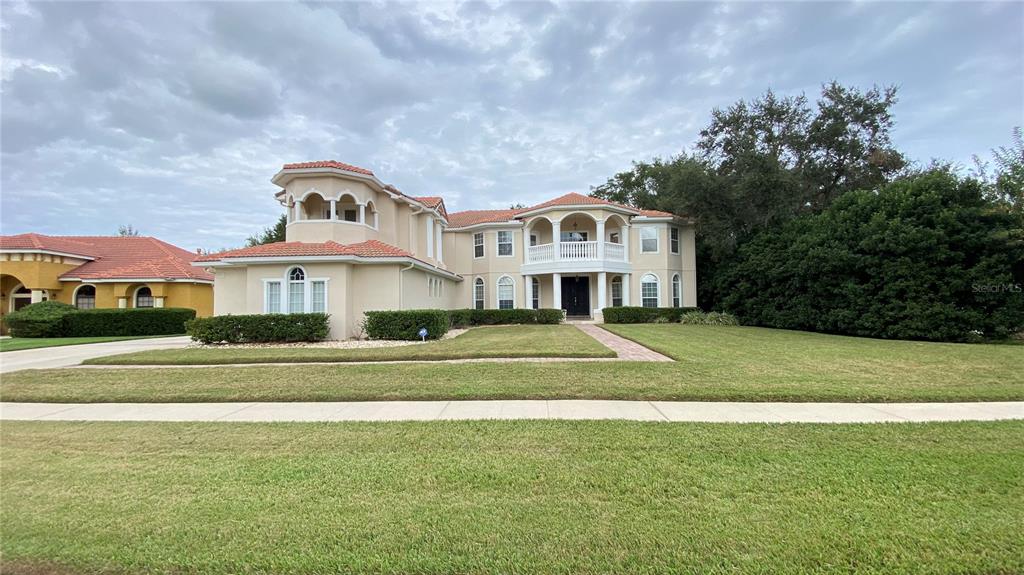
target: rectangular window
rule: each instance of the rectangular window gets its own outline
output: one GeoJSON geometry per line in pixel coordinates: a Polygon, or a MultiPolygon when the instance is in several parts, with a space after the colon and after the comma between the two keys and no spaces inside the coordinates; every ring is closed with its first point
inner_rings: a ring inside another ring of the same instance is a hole
{"type": "Polygon", "coordinates": [[[533,278],[531,281],[532,288],[531,299],[531,305],[534,310],[540,309],[540,284],[538,278],[533,278]]]}
{"type": "Polygon", "coordinates": [[[679,229],[674,227],[670,229],[670,248],[672,254],[680,254],[680,246],[679,229]]]}
{"type": "Polygon", "coordinates": [[[536,234],[530,234],[530,246],[534,246],[538,245],[538,238],[536,234]]]}
{"type": "Polygon", "coordinates": [[[344,218],[344,221],[349,222],[358,222],[358,211],[354,209],[346,209],[343,214],[344,218]]]}
{"type": "Polygon", "coordinates": [[[311,298],[310,313],[326,313],[326,282],[322,281],[313,281],[311,284],[311,298]]]}
{"type": "Polygon", "coordinates": [[[617,232],[611,232],[609,235],[609,242],[612,243],[619,244],[621,243],[620,238],[620,233],[616,231],[617,232]]]}
{"type": "Polygon", "coordinates": [[[504,257],[513,255],[513,234],[509,231],[499,231],[497,234],[497,248],[498,252],[497,255],[504,257]]]}
{"type": "Polygon", "coordinates": [[[294,281],[289,282],[288,301],[288,313],[303,313],[305,308],[304,303],[304,290],[305,282],[301,281],[294,281]]]}
{"type": "Polygon", "coordinates": [[[659,251],[658,240],[658,230],[654,227],[640,227],[641,249],[641,253],[656,253],[659,251]]]}
{"type": "Polygon", "coordinates": [[[281,313],[281,283],[277,281],[265,283],[265,313],[269,313],[274,314],[281,313]]]}
{"type": "Polygon", "coordinates": [[[588,232],[584,231],[583,232],[575,231],[561,231],[560,234],[560,242],[579,242],[588,241],[588,232]]]}
{"type": "Polygon", "coordinates": [[[76,307],[79,309],[95,309],[95,296],[84,295],[80,295],[76,297],[76,307]]]}
{"type": "Polygon", "coordinates": [[[658,284],[655,282],[643,282],[641,285],[642,307],[654,308],[658,307],[658,284]]]}
{"type": "Polygon", "coordinates": [[[506,284],[499,283],[498,288],[498,309],[514,309],[514,285],[510,282],[506,284]]]}
{"type": "Polygon", "coordinates": [[[623,305],[622,294],[622,280],[618,280],[611,283],[612,306],[615,307],[620,307],[623,305]]]}
{"type": "Polygon", "coordinates": [[[482,280],[478,280],[474,287],[474,308],[480,310],[484,309],[485,287],[482,280]]]}
{"type": "Polygon", "coordinates": [[[474,234],[474,258],[483,258],[485,254],[484,249],[484,233],[480,232],[474,234]]]}

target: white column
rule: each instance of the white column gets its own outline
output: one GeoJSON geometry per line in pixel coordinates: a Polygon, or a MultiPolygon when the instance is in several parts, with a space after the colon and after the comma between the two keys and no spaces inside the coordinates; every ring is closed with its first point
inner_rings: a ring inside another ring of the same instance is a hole
{"type": "Polygon", "coordinates": [[[119,296],[118,299],[118,308],[121,309],[125,309],[129,306],[127,306],[128,298],[125,296],[119,296]]]}
{"type": "Polygon", "coordinates": [[[329,220],[338,220],[337,213],[337,200],[332,199],[330,202],[330,215],[329,220]]]}
{"type": "Polygon", "coordinates": [[[622,306],[630,306],[630,292],[631,274],[622,274],[622,306]]]}
{"type": "Polygon", "coordinates": [[[561,275],[555,272],[552,276],[552,281],[553,309],[562,309],[561,282],[561,275]]]}
{"type": "Polygon", "coordinates": [[[154,297],[154,307],[157,308],[163,308],[164,306],[165,301],[165,297],[161,296],[156,296],[158,297],[154,297]]]}
{"type": "Polygon", "coordinates": [[[44,290],[33,289],[31,290],[30,303],[38,303],[43,301],[44,290]]]}
{"type": "Polygon", "coordinates": [[[623,244],[624,254],[624,259],[626,263],[629,263],[631,259],[630,250],[630,239],[631,227],[627,225],[622,227],[621,234],[623,244]]]}
{"type": "Polygon", "coordinates": [[[358,209],[358,218],[359,222],[365,224],[365,205],[363,204],[359,204],[358,209]]]}
{"type": "Polygon", "coordinates": [[[603,261],[605,258],[605,220],[600,220],[596,222],[597,228],[597,256],[598,260],[603,261]]]}
{"type": "MultiPolygon", "coordinates": [[[[560,252],[560,221],[552,222],[553,246],[553,259],[557,261],[561,259],[560,252]]],[[[560,306],[560,298],[557,304],[557,306],[560,306]]],[[[560,294],[560,285],[557,289],[560,294]]]]}
{"type": "Polygon", "coordinates": [[[436,231],[436,241],[437,245],[436,250],[437,256],[437,260],[439,263],[443,263],[443,228],[442,224],[438,220],[436,231]]]}
{"type": "Polygon", "coordinates": [[[525,264],[529,263],[529,248],[530,244],[529,239],[529,231],[527,228],[527,224],[524,223],[522,231],[523,240],[522,243],[523,244],[522,261],[525,264]]]}
{"type": "Polygon", "coordinates": [[[304,219],[303,214],[303,200],[295,200],[296,217],[295,218],[296,221],[300,221],[304,219]]]}
{"type": "Polygon", "coordinates": [[[600,313],[607,305],[607,276],[606,272],[600,272],[598,275],[598,284],[597,301],[598,305],[595,314],[600,313]]]}
{"type": "Polygon", "coordinates": [[[522,276],[524,285],[525,301],[524,308],[532,309],[532,276],[526,275],[522,276]]]}

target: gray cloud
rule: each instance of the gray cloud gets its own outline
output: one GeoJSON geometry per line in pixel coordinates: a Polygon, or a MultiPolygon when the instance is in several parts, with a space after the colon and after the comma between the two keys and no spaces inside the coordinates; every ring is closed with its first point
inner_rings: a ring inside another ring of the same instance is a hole
{"type": "Polygon", "coordinates": [[[4,3],[1,16],[3,56],[0,224],[4,232],[111,233],[123,222],[188,248],[233,246],[276,218],[269,177],[286,161],[333,158],[368,167],[410,193],[445,195],[450,209],[504,207],[512,201],[535,202],[568,191],[584,191],[637,160],[676,153],[692,144],[712,109],[772,88],[783,94],[814,93],[828,79],[856,85],[899,84],[896,144],[922,163],[936,157],[962,162],[1008,140],[1011,126],[1024,123],[1023,5],[1016,3],[586,3],[519,2],[506,4],[260,3],[4,3]]]}

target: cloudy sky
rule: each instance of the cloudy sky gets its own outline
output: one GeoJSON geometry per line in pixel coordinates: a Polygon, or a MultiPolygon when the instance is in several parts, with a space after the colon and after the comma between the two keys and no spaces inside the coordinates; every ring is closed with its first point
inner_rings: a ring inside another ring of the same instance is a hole
{"type": "Polygon", "coordinates": [[[782,94],[815,93],[829,79],[867,88],[876,83],[900,85],[895,144],[921,163],[936,157],[967,163],[972,155],[1009,142],[1012,127],[1024,123],[1024,3],[591,3],[439,4],[109,3],[10,3],[2,3],[2,172],[1,233],[109,234],[125,223],[189,249],[237,246],[280,214],[269,179],[284,162],[333,158],[372,169],[382,179],[413,195],[443,195],[450,210],[506,207],[512,202],[531,203],[570,191],[586,192],[635,160],[675,154],[693,144],[711,109],[773,89],[782,94]]]}

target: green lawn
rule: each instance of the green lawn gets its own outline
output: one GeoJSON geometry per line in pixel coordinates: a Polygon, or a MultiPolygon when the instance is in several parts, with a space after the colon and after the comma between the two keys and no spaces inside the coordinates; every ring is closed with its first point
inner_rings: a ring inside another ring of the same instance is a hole
{"type": "Polygon", "coordinates": [[[1024,572],[1024,505],[1024,422],[861,425],[793,425],[664,424],[625,422],[444,422],[376,424],[210,424],[5,422],[0,432],[4,449],[0,479],[0,547],[7,572],[41,572],[300,573],[1016,573],[1024,572]]]}
{"type": "Polygon", "coordinates": [[[139,339],[145,339],[151,337],[170,337],[168,336],[104,336],[102,337],[78,337],[56,338],[8,338],[0,339],[0,352],[72,345],[109,342],[139,339]]]}
{"type": "Polygon", "coordinates": [[[274,348],[242,348],[238,347],[202,348],[145,351],[92,359],[84,363],[111,365],[202,365],[237,363],[332,362],[407,360],[431,361],[453,359],[534,357],[571,357],[576,358],[615,357],[615,353],[574,327],[567,325],[524,325],[474,328],[457,337],[423,344],[394,347],[347,349],[278,347],[274,348]]]}
{"type": "Polygon", "coordinates": [[[606,362],[364,365],[272,366],[241,368],[93,369],[35,370],[5,374],[0,383],[0,397],[5,401],[101,402],[419,400],[440,399],[604,399],[779,401],[991,401],[1024,400],[1024,347],[884,341],[745,327],[650,325],[612,328],[678,358],[674,363],[606,362]]]}

